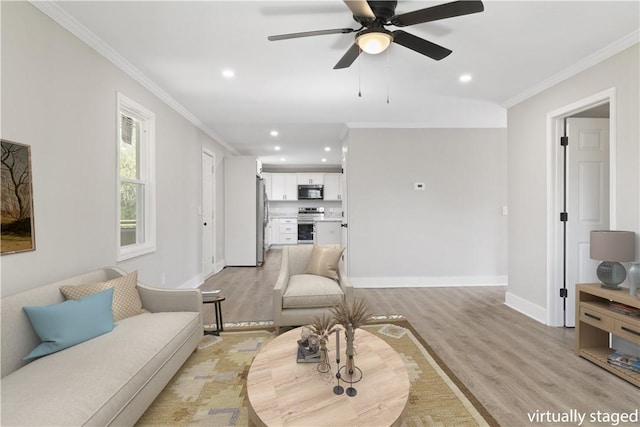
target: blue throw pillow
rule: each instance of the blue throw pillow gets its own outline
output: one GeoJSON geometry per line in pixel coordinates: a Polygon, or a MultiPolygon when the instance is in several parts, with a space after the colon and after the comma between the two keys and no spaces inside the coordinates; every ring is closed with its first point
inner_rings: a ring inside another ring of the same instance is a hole
{"type": "Polygon", "coordinates": [[[70,300],[57,304],[45,306],[27,306],[23,307],[35,331],[40,338],[42,342],[22,360],[27,361],[62,350],[111,331],[114,327],[112,308],[113,288],[77,300],[70,300]]]}

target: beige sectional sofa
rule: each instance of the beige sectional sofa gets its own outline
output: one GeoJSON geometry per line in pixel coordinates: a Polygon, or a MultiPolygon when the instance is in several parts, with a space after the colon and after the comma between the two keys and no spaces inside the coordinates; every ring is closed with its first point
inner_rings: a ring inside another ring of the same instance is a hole
{"type": "Polygon", "coordinates": [[[201,310],[202,298],[199,290],[173,290],[153,288],[138,282],[137,288],[143,307],[147,312],[120,320],[112,331],[65,349],[26,363],[22,359],[41,342],[23,309],[24,306],[43,306],[63,302],[64,298],[59,289],[61,285],[77,285],[108,281],[127,274],[117,267],[109,267],[2,298],[1,305],[1,426],[46,425],[51,426],[110,425],[124,426],[134,424],[198,345],[203,335],[201,310]]]}

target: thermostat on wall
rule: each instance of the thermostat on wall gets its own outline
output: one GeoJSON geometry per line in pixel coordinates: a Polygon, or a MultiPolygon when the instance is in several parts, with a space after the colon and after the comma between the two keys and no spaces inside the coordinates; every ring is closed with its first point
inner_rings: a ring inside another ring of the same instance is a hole
{"type": "Polygon", "coordinates": [[[415,184],[414,182],[414,190],[425,190],[425,184],[420,182],[416,182],[415,184]]]}

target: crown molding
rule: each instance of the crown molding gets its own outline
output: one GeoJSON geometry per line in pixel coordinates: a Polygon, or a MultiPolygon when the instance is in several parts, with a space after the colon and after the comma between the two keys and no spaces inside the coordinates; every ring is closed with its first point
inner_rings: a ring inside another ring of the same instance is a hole
{"type": "Polygon", "coordinates": [[[31,4],[108,60],[178,113],[218,143],[234,154],[239,154],[239,152],[182,105],[158,85],[150,79],[96,35],[70,15],[55,2],[50,0],[43,0],[39,1],[29,0],[31,4]]]}
{"type": "Polygon", "coordinates": [[[502,102],[501,105],[505,108],[510,108],[530,98],[555,85],[578,74],[583,71],[611,57],[640,42],[640,30],[636,30],[628,35],[612,43],[600,50],[558,73],[546,79],[515,96],[502,102]]]}

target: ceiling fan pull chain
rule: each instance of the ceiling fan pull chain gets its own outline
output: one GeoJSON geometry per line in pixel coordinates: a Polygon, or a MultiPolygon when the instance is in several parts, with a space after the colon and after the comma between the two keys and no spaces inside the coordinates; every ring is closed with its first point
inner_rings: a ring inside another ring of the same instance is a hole
{"type": "MultiPolygon", "coordinates": [[[[361,91],[361,66],[362,60],[361,60],[359,61],[358,62],[358,97],[362,98],[361,91]]],[[[361,54],[361,49],[359,49],[360,51],[361,54]]]]}
{"type": "Polygon", "coordinates": [[[386,103],[389,104],[390,102],[389,96],[390,88],[390,65],[389,50],[388,48],[386,52],[387,66],[387,96],[386,103]]]}

